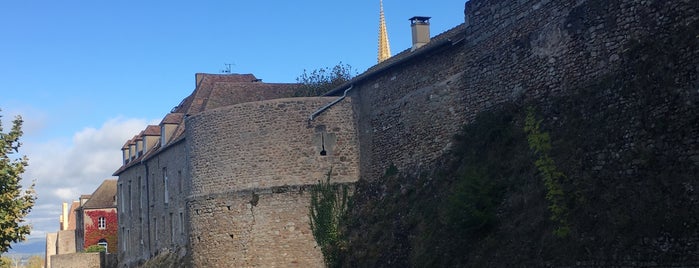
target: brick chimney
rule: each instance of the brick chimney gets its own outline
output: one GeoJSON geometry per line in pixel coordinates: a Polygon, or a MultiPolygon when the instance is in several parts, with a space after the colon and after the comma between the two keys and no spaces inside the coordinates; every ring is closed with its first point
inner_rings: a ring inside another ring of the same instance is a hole
{"type": "Polygon", "coordinates": [[[409,19],[411,21],[412,39],[412,45],[411,52],[423,46],[429,42],[430,38],[429,21],[430,17],[416,16],[409,19]]]}

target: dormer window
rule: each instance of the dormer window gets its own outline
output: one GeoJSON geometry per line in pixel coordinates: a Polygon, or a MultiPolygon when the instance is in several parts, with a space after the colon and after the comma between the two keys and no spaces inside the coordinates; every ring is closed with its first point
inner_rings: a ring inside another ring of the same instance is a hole
{"type": "Polygon", "coordinates": [[[166,143],[166,128],[163,126],[161,126],[160,141],[161,147],[163,147],[166,143]]]}

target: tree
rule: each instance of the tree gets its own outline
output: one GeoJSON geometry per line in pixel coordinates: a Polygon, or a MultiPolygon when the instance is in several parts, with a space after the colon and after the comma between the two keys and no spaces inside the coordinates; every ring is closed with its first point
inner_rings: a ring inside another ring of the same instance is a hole
{"type": "Polygon", "coordinates": [[[0,257],[0,268],[7,268],[14,267],[14,263],[12,259],[7,257],[0,257]]]}
{"type": "Polygon", "coordinates": [[[303,73],[295,79],[296,81],[301,84],[294,94],[295,97],[303,97],[320,96],[350,80],[356,73],[350,65],[340,62],[332,68],[322,68],[313,70],[309,73],[304,69],[303,73]]]}
{"type": "Polygon", "coordinates": [[[11,247],[11,242],[19,242],[25,240],[25,236],[30,233],[30,225],[22,225],[26,216],[31,210],[34,204],[36,197],[33,183],[30,188],[22,193],[21,176],[28,164],[28,160],[26,156],[19,158],[11,159],[12,155],[19,152],[20,143],[19,139],[23,133],[21,129],[23,121],[21,117],[17,116],[13,121],[12,129],[8,132],[4,133],[2,127],[2,123],[0,120],[0,147],[2,150],[0,153],[0,253],[7,252],[11,247]]]}
{"type": "Polygon", "coordinates": [[[44,266],[44,262],[45,262],[43,257],[37,255],[33,255],[28,259],[27,264],[25,267],[26,268],[40,268],[44,266]]]}

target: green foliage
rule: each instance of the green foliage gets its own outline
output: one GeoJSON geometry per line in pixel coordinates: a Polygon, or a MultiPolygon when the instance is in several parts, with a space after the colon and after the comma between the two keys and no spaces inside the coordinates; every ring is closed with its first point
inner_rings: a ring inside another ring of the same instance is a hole
{"type": "Polygon", "coordinates": [[[28,164],[28,160],[26,156],[16,159],[11,159],[11,155],[18,152],[20,145],[19,139],[23,133],[21,129],[23,121],[21,117],[17,116],[13,121],[12,129],[7,133],[3,133],[2,124],[0,123],[0,158],[0,252],[7,252],[11,247],[11,242],[16,242],[23,241],[30,232],[30,225],[20,225],[33,206],[36,198],[33,185],[27,190],[22,193],[22,187],[20,183],[22,174],[28,164]]]}
{"type": "Polygon", "coordinates": [[[25,267],[26,268],[41,268],[44,266],[44,262],[45,262],[43,257],[36,255],[34,255],[29,258],[25,267]]]}
{"type": "Polygon", "coordinates": [[[309,73],[304,69],[303,73],[295,79],[296,81],[302,85],[294,92],[294,97],[303,97],[320,96],[350,80],[356,73],[350,65],[340,63],[331,68],[322,68],[313,70],[309,73]]]}
{"type": "Polygon", "coordinates": [[[345,185],[339,185],[330,183],[331,173],[329,170],[325,182],[319,181],[317,185],[313,186],[311,190],[311,204],[309,211],[310,226],[314,237],[322,252],[325,262],[328,267],[333,267],[337,266],[337,260],[339,256],[345,248],[345,242],[342,238],[340,227],[341,220],[345,215],[347,210],[348,194],[348,187],[345,185]]]}
{"type": "Polygon", "coordinates": [[[559,237],[567,237],[570,231],[570,225],[567,220],[569,212],[565,199],[565,194],[563,190],[562,184],[566,178],[564,174],[558,170],[553,160],[550,155],[551,149],[551,142],[549,134],[540,130],[540,125],[542,120],[536,120],[534,108],[530,107],[527,112],[524,129],[527,134],[527,140],[530,147],[539,158],[534,162],[542,177],[546,190],[546,198],[549,202],[549,209],[551,213],[551,219],[558,225],[554,231],[554,234],[559,237]]]}
{"type": "Polygon", "coordinates": [[[449,198],[449,221],[453,226],[458,227],[459,232],[468,236],[476,234],[484,234],[479,231],[487,231],[491,229],[495,223],[496,219],[495,213],[502,196],[499,185],[482,171],[475,169],[470,169],[461,175],[458,182],[449,198]]]}
{"type": "Polygon", "coordinates": [[[106,248],[100,245],[91,245],[86,248],[84,252],[88,253],[99,252],[105,252],[106,250],[106,248]]]}

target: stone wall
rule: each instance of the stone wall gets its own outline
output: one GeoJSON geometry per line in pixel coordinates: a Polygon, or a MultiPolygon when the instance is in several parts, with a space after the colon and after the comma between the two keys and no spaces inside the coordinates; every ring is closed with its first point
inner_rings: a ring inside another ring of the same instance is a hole
{"type": "Polygon", "coordinates": [[[75,230],[62,230],[57,232],[56,247],[56,254],[60,254],[75,253],[76,251],[76,241],[75,230]]]}
{"type": "Polygon", "coordinates": [[[102,268],[101,263],[100,253],[73,253],[69,254],[65,254],[55,255],[51,257],[51,268],[73,268],[77,267],[90,268],[102,268]]]}
{"type": "Polygon", "coordinates": [[[310,230],[307,214],[308,210],[309,196],[307,187],[290,187],[267,189],[259,189],[255,191],[243,191],[215,194],[192,200],[189,206],[189,213],[193,215],[191,236],[193,256],[193,262],[196,267],[323,267],[323,259],[310,230]]]}
{"type": "Polygon", "coordinates": [[[51,268],[51,258],[56,255],[57,250],[56,246],[57,240],[57,233],[48,233],[46,234],[45,259],[45,267],[47,268],[51,268]]]}
{"type": "Polygon", "coordinates": [[[192,194],[188,202],[188,213],[191,217],[190,238],[194,265],[200,267],[229,267],[252,266],[283,267],[322,267],[322,258],[309,229],[308,220],[308,198],[307,187],[324,178],[332,168],[332,180],[336,182],[354,182],[358,177],[357,141],[350,99],[346,99],[324,112],[311,123],[307,118],[319,108],[332,101],[335,97],[281,99],[235,105],[203,112],[187,119],[187,148],[191,161],[192,194]]]}
{"type": "Polygon", "coordinates": [[[185,198],[188,192],[187,166],[184,142],[179,142],[170,145],[155,156],[138,165],[132,166],[121,174],[118,182],[119,192],[119,206],[125,208],[119,211],[119,247],[120,265],[130,267],[157,255],[161,252],[177,248],[186,248],[189,242],[185,229],[186,223],[185,198]]]}
{"type": "Polygon", "coordinates": [[[257,102],[246,103],[208,111],[192,116],[186,121],[188,153],[191,160],[192,193],[195,196],[228,191],[232,189],[238,190],[264,188],[287,185],[302,185],[311,184],[322,178],[332,168],[334,174],[333,179],[340,182],[355,181],[356,177],[355,168],[357,164],[356,137],[350,105],[351,101],[347,99],[328,110],[312,122],[308,123],[308,118],[315,110],[332,101],[334,97],[304,98],[280,99],[257,102]],[[322,150],[326,150],[326,155],[321,155],[322,150]]]}
{"type": "MultiPolygon", "coordinates": [[[[668,29],[689,24],[697,20],[697,5],[690,1],[623,1],[577,0],[559,1],[541,0],[507,1],[475,0],[466,3],[466,23],[446,35],[454,41],[465,37],[463,41],[424,53],[388,68],[355,83],[355,87],[350,93],[355,98],[354,107],[359,115],[362,178],[378,178],[393,163],[403,172],[418,172],[430,167],[438,156],[450,147],[451,138],[463,124],[472,121],[476,114],[504,102],[536,99],[545,100],[554,95],[568,94],[570,89],[586,85],[606,74],[621,67],[620,56],[633,40],[666,33],[668,29]]],[[[411,53],[403,52],[399,57],[411,53]]]]}
{"type": "MultiPolygon", "coordinates": [[[[636,232],[625,237],[619,234],[633,229],[601,224],[594,213],[587,214],[590,230],[585,234],[590,246],[581,251],[579,266],[642,267],[649,265],[687,267],[696,267],[697,234],[694,214],[696,210],[696,171],[699,164],[699,127],[695,118],[699,101],[699,52],[696,40],[699,17],[699,5],[694,1],[613,1],[591,0],[561,1],[538,0],[510,1],[473,0],[466,3],[466,23],[445,34],[455,42],[436,48],[416,51],[412,59],[403,52],[390,68],[373,68],[375,73],[354,81],[354,89],[350,92],[359,120],[359,137],[361,152],[361,178],[378,180],[392,163],[400,172],[415,175],[433,168],[441,155],[451,147],[452,138],[464,124],[471,122],[481,112],[509,102],[536,106],[545,118],[544,125],[554,141],[564,134],[586,141],[588,146],[568,148],[556,160],[572,179],[583,178],[597,187],[589,189],[595,199],[583,208],[599,214],[610,213],[615,220],[641,219],[652,212],[652,220],[667,219],[662,225],[648,226],[636,221],[626,224],[637,229],[646,228],[644,233],[636,232]],[[562,118],[561,111],[574,109],[583,107],[575,117],[562,118]],[[591,206],[608,202],[609,206],[591,206]],[[626,238],[626,244],[615,240],[626,238]],[[670,209],[679,213],[670,215],[670,209]]],[[[522,253],[526,243],[513,243],[514,251],[499,249],[494,255],[522,253]]],[[[396,220],[385,219],[398,226],[396,220]]]]}

